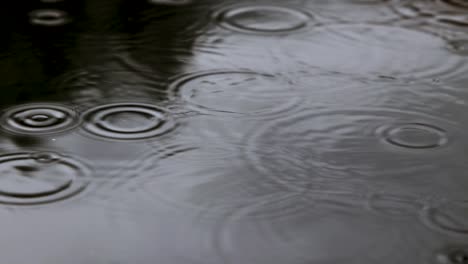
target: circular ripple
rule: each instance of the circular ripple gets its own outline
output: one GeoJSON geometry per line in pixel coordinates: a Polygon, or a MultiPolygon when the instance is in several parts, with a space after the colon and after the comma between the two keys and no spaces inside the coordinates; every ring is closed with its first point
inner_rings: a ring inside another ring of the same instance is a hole
{"type": "Polygon", "coordinates": [[[23,105],[7,109],[0,118],[0,125],[6,130],[10,132],[22,134],[44,134],[61,132],[70,129],[77,125],[79,120],[77,114],[72,110],[62,106],[46,104],[31,104],[29,105],[23,105]]]}
{"type": "Polygon", "coordinates": [[[67,13],[63,11],[59,10],[49,9],[39,9],[41,10],[36,10],[32,12],[29,14],[30,18],[30,22],[34,25],[47,26],[60,26],[65,24],[69,22],[69,18],[67,13]]]}
{"type": "Polygon", "coordinates": [[[456,30],[466,28],[468,25],[468,18],[467,11],[468,5],[466,1],[462,0],[418,0],[408,1],[398,0],[394,2],[395,10],[403,16],[409,18],[424,19],[424,22],[428,22],[433,26],[443,26],[444,28],[456,30]]]}
{"type": "Polygon", "coordinates": [[[382,135],[385,141],[393,145],[406,148],[421,149],[426,149],[440,147],[445,145],[448,141],[447,136],[445,131],[437,127],[431,125],[423,124],[404,124],[396,125],[384,128],[378,133],[382,135]]]}
{"type": "Polygon", "coordinates": [[[291,61],[331,71],[355,74],[360,74],[393,76],[399,78],[434,78],[438,79],[464,77],[466,70],[466,63],[465,58],[448,50],[446,41],[434,35],[404,28],[378,25],[360,25],[333,25],[320,27],[315,30],[293,38],[284,39],[284,44],[280,45],[281,53],[276,56],[286,56],[290,62],[291,61]]]}
{"type": "Polygon", "coordinates": [[[36,153],[22,153],[0,156],[0,203],[10,204],[25,205],[37,204],[53,202],[67,198],[76,194],[83,190],[87,184],[84,179],[89,173],[85,166],[74,160],[54,153],[44,152],[36,153]]]}
{"type": "MultiPolygon", "coordinates": [[[[436,127],[452,132],[457,130],[443,119],[436,118],[423,114],[406,111],[371,109],[362,108],[336,111],[312,112],[304,112],[298,115],[282,119],[277,119],[270,123],[257,128],[247,142],[247,156],[254,167],[266,176],[275,180],[284,186],[301,189],[308,188],[318,181],[332,179],[362,180],[369,183],[379,184],[384,183],[400,186],[405,185],[404,177],[410,181],[411,177],[434,170],[440,166],[440,160],[435,149],[428,148],[442,143],[440,138],[442,135],[436,127]],[[430,126],[421,126],[436,134],[426,135],[422,138],[415,137],[411,133],[400,131],[403,127],[395,127],[391,139],[399,144],[399,148],[389,148],[378,132],[383,125],[396,123],[407,124],[430,124],[430,126]],[[399,181],[394,181],[397,176],[399,181]]],[[[406,187],[422,188],[425,186],[415,186],[413,182],[409,182],[406,187]]]]}
{"type": "Polygon", "coordinates": [[[444,249],[437,252],[436,256],[435,256],[437,263],[444,264],[467,264],[468,262],[468,248],[465,244],[465,246],[456,246],[448,247],[444,249]]]}
{"type": "Polygon", "coordinates": [[[215,15],[216,19],[221,26],[238,31],[252,33],[282,33],[294,31],[306,27],[311,18],[307,13],[297,10],[289,8],[277,6],[244,6],[240,7],[231,7],[221,11],[215,15]]]}
{"type": "Polygon", "coordinates": [[[100,106],[90,109],[84,115],[84,129],[93,134],[105,138],[123,140],[135,140],[148,138],[162,135],[170,131],[175,127],[175,123],[166,110],[149,104],[133,103],[118,103],[100,106]]]}
{"type": "Polygon", "coordinates": [[[170,88],[171,97],[176,100],[180,99],[186,103],[187,107],[198,112],[210,114],[251,116],[276,114],[284,112],[298,104],[299,100],[298,96],[296,96],[292,87],[287,81],[272,75],[263,74],[247,71],[210,71],[193,74],[180,78],[173,83],[170,88]]]}
{"type": "Polygon", "coordinates": [[[458,235],[468,235],[468,222],[466,221],[468,218],[468,201],[450,201],[441,204],[437,206],[431,207],[426,208],[423,212],[423,219],[429,228],[439,231],[451,234],[458,235]]]}

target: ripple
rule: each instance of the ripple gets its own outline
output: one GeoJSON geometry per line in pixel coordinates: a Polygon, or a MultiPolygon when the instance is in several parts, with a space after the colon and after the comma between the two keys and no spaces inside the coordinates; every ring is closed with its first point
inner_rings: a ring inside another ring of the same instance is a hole
{"type": "Polygon", "coordinates": [[[117,66],[113,65],[105,68],[101,67],[91,67],[68,72],[54,80],[52,84],[61,96],[67,98],[79,112],[84,111],[92,107],[118,101],[124,98],[128,101],[133,101],[137,102],[151,98],[159,102],[167,98],[166,92],[162,90],[163,85],[156,81],[149,78],[143,74],[143,69],[135,69],[129,70],[118,64],[117,66]]]}
{"type": "Polygon", "coordinates": [[[62,132],[74,127],[79,123],[79,119],[77,115],[74,111],[63,106],[48,104],[28,104],[14,107],[6,110],[0,118],[0,123],[3,129],[13,133],[22,134],[46,134],[62,132]]]}
{"type": "Polygon", "coordinates": [[[464,264],[468,263],[468,247],[465,245],[462,245],[458,246],[453,246],[447,247],[437,253],[435,257],[437,262],[437,263],[444,264],[464,264]]]}
{"type": "Polygon", "coordinates": [[[30,22],[34,25],[45,26],[61,26],[69,22],[70,20],[68,14],[65,12],[60,10],[50,9],[39,9],[41,10],[36,10],[32,12],[29,14],[30,18],[30,22]]]}
{"type": "Polygon", "coordinates": [[[84,119],[85,123],[83,125],[84,129],[91,134],[106,138],[120,140],[133,140],[144,139],[163,135],[175,128],[176,124],[168,112],[164,109],[150,104],[132,103],[116,103],[96,107],[89,110],[84,114],[84,119]]]}
{"type": "Polygon", "coordinates": [[[437,231],[443,232],[454,235],[468,235],[468,225],[466,220],[468,216],[468,201],[447,201],[436,206],[428,207],[423,211],[422,216],[424,221],[428,227],[437,231]]]}
{"type": "Polygon", "coordinates": [[[368,203],[368,208],[373,211],[381,215],[392,217],[400,217],[417,216],[420,211],[424,205],[417,197],[404,196],[389,194],[379,193],[375,193],[370,196],[368,203]]]}
{"type": "Polygon", "coordinates": [[[214,144],[204,144],[216,146],[215,148],[206,146],[183,150],[166,157],[160,157],[156,154],[148,155],[144,168],[139,167],[137,181],[127,182],[127,189],[133,189],[149,204],[157,205],[187,213],[194,213],[203,218],[211,218],[229,214],[239,208],[249,207],[261,203],[268,203],[271,207],[256,215],[252,215],[252,218],[260,217],[285,215],[289,212],[298,211],[311,203],[305,196],[298,195],[298,193],[284,192],[274,183],[270,181],[262,181],[258,174],[248,168],[243,160],[238,156],[243,154],[234,148],[227,149],[219,148],[214,144]],[[271,203],[267,202],[273,200],[277,202],[271,203]]]}
{"type": "Polygon", "coordinates": [[[421,149],[426,149],[439,147],[443,146],[448,143],[448,139],[446,133],[444,130],[437,127],[431,125],[414,123],[415,124],[401,124],[392,126],[388,128],[382,128],[382,131],[379,132],[387,142],[393,145],[402,147],[406,148],[421,149]]]}
{"type": "Polygon", "coordinates": [[[422,241],[414,241],[414,234],[408,235],[409,230],[402,231],[406,228],[387,222],[383,224],[362,210],[351,208],[331,208],[319,210],[313,206],[299,214],[293,214],[288,217],[257,219],[253,222],[248,215],[253,212],[245,211],[240,214],[235,214],[226,219],[222,225],[217,231],[216,239],[213,243],[219,253],[225,259],[224,263],[270,263],[272,259],[279,263],[337,263],[345,259],[350,260],[354,263],[374,263],[396,252],[400,252],[402,260],[410,254],[412,250],[420,249],[422,241]],[[384,245],[383,241],[399,246],[398,251],[394,248],[390,249],[384,245]],[[364,233],[368,235],[364,239],[355,239],[364,233]],[[396,232],[388,232],[390,227],[395,227],[396,232]],[[330,251],[331,248],[335,249],[331,255],[330,251]],[[373,248],[371,253],[368,249],[373,248]]]}
{"type": "Polygon", "coordinates": [[[364,23],[389,22],[398,19],[398,15],[391,7],[386,0],[365,1],[357,0],[350,1],[330,0],[317,0],[315,1],[304,1],[305,7],[314,12],[320,20],[320,22],[327,23],[364,23]]]}
{"type": "Polygon", "coordinates": [[[287,81],[275,76],[247,71],[209,71],[196,73],[181,77],[171,84],[170,89],[170,94],[173,100],[181,100],[186,103],[187,107],[200,113],[240,116],[274,115],[282,113],[297,105],[299,101],[299,97],[295,95],[293,88],[287,81]]]}
{"type": "Polygon", "coordinates": [[[84,177],[89,175],[88,169],[83,165],[75,160],[55,153],[45,152],[36,152],[32,153],[22,153],[0,156],[0,203],[19,205],[28,205],[48,203],[68,198],[80,192],[86,187],[87,183],[84,177]]]}
{"type": "Polygon", "coordinates": [[[286,56],[290,60],[303,64],[331,71],[338,71],[343,73],[392,76],[399,78],[414,78],[419,79],[428,78],[435,78],[442,79],[447,78],[464,77],[466,70],[466,59],[447,50],[447,44],[445,40],[434,35],[404,28],[378,25],[360,25],[333,25],[320,27],[315,30],[293,38],[284,39],[284,44],[280,45],[281,53],[278,57],[286,56]]]}
{"type": "Polygon", "coordinates": [[[463,56],[468,56],[468,40],[464,39],[459,39],[461,40],[453,40],[447,43],[450,49],[450,50],[456,54],[463,56]]]}
{"type": "Polygon", "coordinates": [[[458,8],[460,7],[464,8],[468,8],[468,2],[465,0],[438,0],[438,2],[444,3],[451,6],[458,8]]]}
{"type": "Polygon", "coordinates": [[[448,132],[442,135],[450,137],[454,133],[458,133],[458,129],[446,120],[423,114],[408,111],[388,110],[368,108],[331,111],[305,111],[296,115],[281,119],[277,119],[267,124],[262,125],[253,130],[247,141],[247,156],[252,166],[267,177],[276,181],[286,188],[308,189],[317,181],[333,179],[360,181],[377,186],[381,184],[397,184],[401,189],[423,187],[410,184],[412,177],[431,172],[440,166],[440,157],[444,152],[437,153],[439,149],[420,147],[432,147],[436,144],[444,143],[444,147],[448,147],[440,138],[440,131],[432,129],[436,127],[448,132]],[[420,138],[405,132],[393,132],[391,139],[399,145],[392,149],[381,137],[380,128],[388,124],[428,124],[431,132],[438,132],[434,135],[430,134],[420,138]],[[409,182],[405,186],[405,177],[409,182]],[[397,176],[399,181],[394,181],[397,176]]]}
{"type": "Polygon", "coordinates": [[[429,23],[433,26],[442,26],[447,29],[452,29],[456,31],[468,27],[468,16],[466,12],[468,7],[465,0],[421,0],[405,1],[399,0],[394,2],[395,4],[395,10],[405,17],[410,18],[416,18],[423,19],[423,21],[429,23]]]}
{"type": "Polygon", "coordinates": [[[237,31],[251,33],[285,33],[298,30],[307,26],[311,19],[311,16],[305,12],[285,7],[277,6],[243,6],[239,7],[230,7],[215,14],[216,19],[220,25],[226,28],[237,31]]]}
{"type": "Polygon", "coordinates": [[[149,0],[149,3],[159,5],[180,6],[178,5],[187,5],[192,3],[192,0],[149,0]]]}

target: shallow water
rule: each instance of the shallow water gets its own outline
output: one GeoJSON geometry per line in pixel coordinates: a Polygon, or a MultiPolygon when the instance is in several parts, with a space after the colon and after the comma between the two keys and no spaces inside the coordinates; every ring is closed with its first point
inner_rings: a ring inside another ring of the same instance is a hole
{"type": "Polygon", "coordinates": [[[3,233],[0,245],[2,263],[58,263],[212,264],[401,263],[468,264],[468,155],[467,122],[468,96],[468,1],[462,0],[324,0],[259,1],[167,0],[106,1],[76,0],[26,0],[0,10],[2,37],[0,57],[2,95],[0,101],[0,229],[3,233]]]}

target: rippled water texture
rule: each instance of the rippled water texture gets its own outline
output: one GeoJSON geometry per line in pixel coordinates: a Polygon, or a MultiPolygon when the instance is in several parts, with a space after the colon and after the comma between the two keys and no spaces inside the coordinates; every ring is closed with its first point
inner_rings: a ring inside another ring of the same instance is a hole
{"type": "Polygon", "coordinates": [[[2,38],[0,46],[0,231],[1,263],[61,264],[65,263],[204,264],[417,263],[468,264],[468,118],[468,2],[464,0],[290,0],[286,1],[182,0],[27,0],[6,4],[0,11],[2,38]]]}

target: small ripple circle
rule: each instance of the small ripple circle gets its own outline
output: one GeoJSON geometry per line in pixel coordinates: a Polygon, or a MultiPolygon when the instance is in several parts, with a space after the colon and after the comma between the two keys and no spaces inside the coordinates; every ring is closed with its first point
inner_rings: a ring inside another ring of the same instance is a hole
{"type": "Polygon", "coordinates": [[[385,128],[381,128],[379,133],[384,139],[388,143],[395,146],[412,149],[427,149],[440,147],[446,145],[448,142],[447,133],[442,129],[438,127],[431,125],[419,123],[407,124],[402,124],[390,126],[385,128]]]}
{"type": "Polygon", "coordinates": [[[29,104],[27,105],[22,105],[11,108],[4,111],[0,118],[0,124],[2,128],[10,132],[20,134],[45,134],[61,132],[75,127],[79,122],[78,115],[72,110],[64,106],[48,104],[29,104]]]}
{"type": "Polygon", "coordinates": [[[99,106],[91,109],[84,113],[84,121],[83,128],[88,132],[94,135],[109,139],[124,140],[136,140],[160,136],[169,132],[175,128],[176,124],[174,120],[166,109],[158,107],[153,105],[140,103],[115,103],[99,106]]]}
{"type": "Polygon", "coordinates": [[[29,14],[31,24],[41,26],[60,26],[65,24],[69,22],[69,18],[67,13],[64,11],[53,9],[41,9],[33,11],[29,14]]]}

